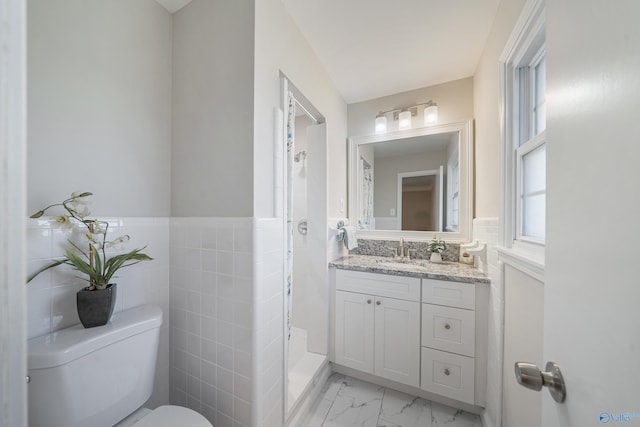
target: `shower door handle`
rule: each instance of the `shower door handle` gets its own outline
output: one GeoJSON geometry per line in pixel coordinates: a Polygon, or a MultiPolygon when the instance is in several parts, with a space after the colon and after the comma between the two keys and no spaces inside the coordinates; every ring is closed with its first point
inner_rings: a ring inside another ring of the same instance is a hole
{"type": "Polygon", "coordinates": [[[297,225],[298,232],[302,235],[307,235],[308,231],[308,227],[307,220],[305,219],[303,219],[299,221],[297,225]]]}

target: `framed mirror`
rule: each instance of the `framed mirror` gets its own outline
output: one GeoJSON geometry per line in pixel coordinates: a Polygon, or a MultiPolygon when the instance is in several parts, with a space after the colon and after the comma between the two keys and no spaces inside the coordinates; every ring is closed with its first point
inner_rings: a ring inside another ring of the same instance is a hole
{"type": "Polygon", "coordinates": [[[349,220],[357,229],[359,235],[366,238],[395,239],[402,237],[418,240],[429,240],[436,234],[445,240],[462,242],[471,240],[473,188],[473,161],[472,120],[366,136],[349,138],[349,220]]]}

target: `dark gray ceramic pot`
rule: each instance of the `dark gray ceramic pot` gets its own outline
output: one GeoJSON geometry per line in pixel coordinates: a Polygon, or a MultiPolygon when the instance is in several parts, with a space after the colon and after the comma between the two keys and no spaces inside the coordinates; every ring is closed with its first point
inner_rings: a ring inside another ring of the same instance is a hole
{"type": "Polygon", "coordinates": [[[84,288],[77,292],[77,309],[80,320],[82,324],[85,328],[90,328],[105,325],[110,319],[114,309],[116,300],[117,284],[108,284],[106,289],[90,291],[88,287],[84,288]]]}

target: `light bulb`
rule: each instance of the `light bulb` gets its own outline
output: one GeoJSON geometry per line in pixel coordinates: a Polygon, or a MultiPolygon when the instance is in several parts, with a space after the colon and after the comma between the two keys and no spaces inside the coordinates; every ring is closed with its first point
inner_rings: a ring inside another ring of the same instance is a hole
{"type": "Polygon", "coordinates": [[[426,126],[434,124],[436,124],[438,120],[438,109],[437,104],[434,103],[424,108],[424,125],[426,126]]]}
{"type": "Polygon", "coordinates": [[[375,124],[375,133],[378,134],[385,133],[387,130],[387,120],[386,116],[382,113],[380,113],[377,117],[376,115],[375,124]]]}
{"type": "Polygon", "coordinates": [[[398,126],[399,130],[404,130],[411,129],[412,125],[411,120],[412,116],[410,111],[403,111],[401,112],[400,112],[398,117],[399,121],[399,125],[398,126]]]}

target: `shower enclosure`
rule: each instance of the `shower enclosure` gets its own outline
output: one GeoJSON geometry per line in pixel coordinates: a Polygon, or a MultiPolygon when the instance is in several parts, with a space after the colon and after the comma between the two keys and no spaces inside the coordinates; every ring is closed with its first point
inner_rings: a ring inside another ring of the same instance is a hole
{"type": "Polygon", "coordinates": [[[284,216],[287,223],[285,245],[286,250],[285,293],[285,413],[291,414],[305,398],[307,392],[321,369],[327,364],[329,303],[327,279],[327,257],[326,232],[327,228],[326,163],[326,128],[321,117],[302,95],[293,91],[286,91],[286,110],[285,114],[286,152],[284,165],[286,170],[285,185],[285,203],[284,216]]]}

